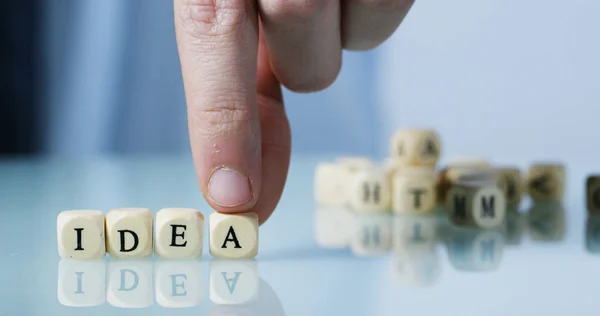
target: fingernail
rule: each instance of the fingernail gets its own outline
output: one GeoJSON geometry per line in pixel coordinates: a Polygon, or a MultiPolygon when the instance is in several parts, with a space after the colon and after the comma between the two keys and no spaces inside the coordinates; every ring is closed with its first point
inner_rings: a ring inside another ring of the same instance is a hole
{"type": "Polygon", "coordinates": [[[229,168],[221,168],[213,172],[208,184],[208,197],[217,205],[225,207],[233,207],[241,205],[251,200],[252,196],[249,179],[241,174],[229,168]]]}

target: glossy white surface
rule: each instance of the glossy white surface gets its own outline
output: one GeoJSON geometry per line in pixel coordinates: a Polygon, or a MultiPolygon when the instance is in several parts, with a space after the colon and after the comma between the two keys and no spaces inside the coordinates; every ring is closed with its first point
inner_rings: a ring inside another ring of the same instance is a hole
{"type": "MultiPolygon", "coordinates": [[[[358,315],[596,315],[600,306],[600,257],[592,252],[600,253],[600,221],[587,221],[584,196],[584,175],[594,170],[594,166],[567,164],[568,183],[564,211],[538,207],[532,216],[511,216],[509,230],[480,232],[454,230],[446,224],[443,216],[420,218],[419,241],[414,241],[414,229],[404,220],[390,217],[359,217],[337,210],[340,217],[316,212],[313,200],[313,173],[317,162],[329,157],[305,157],[295,156],[283,199],[274,215],[260,230],[260,250],[254,266],[259,277],[256,296],[243,292],[250,302],[239,304],[215,304],[210,299],[211,272],[218,271],[220,261],[211,258],[205,241],[203,257],[197,261],[165,261],[155,257],[138,261],[115,261],[108,257],[97,263],[77,263],[73,266],[59,260],[56,242],[56,217],[60,210],[81,208],[107,210],[118,207],[147,207],[155,211],[165,207],[190,207],[198,209],[206,216],[210,213],[199,192],[189,157],[148,159],[136,158],[101,159],[90,161],[40,160],[0,162],[0,238],[0,265],[0,315],[358,315]],[[80,285],[91,294],[79,302],[72,297],[78,290],[76,271],[96,275],[80,285]],[[377,240],[381,249],[366,250],[377,240]],[[325,241],[326,247],[320,247],[317,241],[325,241]],[[92,307],[71,307],[77,303],[92,307]],[[384,228],[377,233],[378,222],[384,228]]],[[[227,273],[219,291],[232,289],[236,273],[227,273]]],[[[241,289],[251,292],[252,285],[241,289]]]]}

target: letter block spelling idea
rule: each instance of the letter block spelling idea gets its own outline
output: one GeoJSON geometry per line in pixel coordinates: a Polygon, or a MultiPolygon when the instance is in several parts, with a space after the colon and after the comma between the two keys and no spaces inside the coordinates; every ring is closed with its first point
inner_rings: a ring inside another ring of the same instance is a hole
{"type": "Polygon", "coordinates": [[[591,175],[587,178],[586,185],[586,191],[587,209],[589,214],[600,214],[600,174],[598,175],[591,175]]]}
{"type": "Polygon", "coordinates": [[[74,210],[70,211],[64,211],[59,214],[57,218],[58,251],[60,256],[66,259],[87,260],[103,258],[105,255],[105,233],[104,216],[101,211],[91,210],[74,210]]]}
{"type": "Polygon", "coordinates": [[[500,226],[504,221],[506,213],[506,202],[504,194],[495,182],[463,182],[455,185],[449,190],[446,202],[446,209],[450,218],[455,225],[462,226],[473,226],[481,228],[488,229],[500,226]]]}
{"type": "Polygon", "coordinates": [[[210,215],[209,220],[210,229],[209,244],[209,250],[211,255],[218,258],[233,259],[249,259],[255,257],[258,252],[258,216],[254,213],[226,214],[215,212],[210,215]]]}
{"type": "Polygon", "coordinates": [[[156,217],[155,240],[154,245],[156,254],[161,257],[175,259],[191,259],[200,257],[202,253],[204,229],[204,217],[200,212],[194,209],[184,208],[167,208],[157,212],[156,217]]]}
{"type": "Polygon", "coordinates": [[[545,202],[558,201],[562,200],[564,192],[565,172],[564,166],[560,164],[549,164],[534,164],[530,167],[527,182],[527,189],[532,199],[537,202],[545,202]]]}
{"type": "Polygon", "coordinates": [[[149,209],[141,208],[121,208],[110,210],[106,216],[106,235],[107,251],[113,258],[128,259],[141,259],[149,257],[153,254],[153,214],[149,209]]]}

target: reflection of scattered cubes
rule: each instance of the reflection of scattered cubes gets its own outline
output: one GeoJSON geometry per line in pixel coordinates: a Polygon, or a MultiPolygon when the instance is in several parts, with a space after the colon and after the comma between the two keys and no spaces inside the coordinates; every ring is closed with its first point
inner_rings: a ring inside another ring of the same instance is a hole
{"type": "Polygon", "coordinates": [[[153,214],[151,210],[143,208],[120,208],[109,211],[106,217],[106,248],[111,257],[122,259],[142,259],[150,257],[153,253],[153,214]]]}
{"type": "Polygon", "coordinates": [[[108,264],[107,293],[107,299],[108,303],[115,307],[124,308],[144,308],[153,305],[153,266],[151,261],[137,261],[111,260],[108,264]]]}
{"type": "Polygon", "coordinates": [[[430,129],[400,129],[392,137],[390,143],[390,148],[391,156],[403,165],[416,166],[435,166],[441,154],[441,143],[439,137],[435,131],[430,129]]]}
{"type": "Polygon", "coordinates": [[[589,216],[586,222],[586,248],[589,253],[596,254],[600,254],[600,216],[589,216]]]}
{"type": "Polygon", "coordinates": [[[77,261],[78,260],[61,260],[59,264],[58,281],[58,286],[57,293],[59,302],[63,305],[73,307],[89,307],[101,305],[105,302],[106,285],[105,281],[106,269],[106,264],[104,260],[77,261]]]}
{"type": "Polygon", "coordinates": [[[448,193],[446,204],[446,209],[449,216],[453,223],[460,226],[468,226],[488,229],[500,226],[504,220],[506,212],[506,201],[503,193],[494,182],[475,182],[462,182],[454,185],[448,193]]]}
{"type": "Polygon", "coordinates": [[[259,279],[257,262],[253,260],[242,260],[230,261],[212,260],[210,263],[210,298],[213,303],[218,304],[242,304],[254,301],[258,298],[259,279]]]}
{"type": "Polygon", "coordinates": [[[431,286],[437,283],[441,274],[441,269],[437,249],[434,243],[426,243],[417,245],[405,244],[400,251],[395,250],[391,259],[391,269],[392,277],[398,285],[425,287],[431,286]],[[423,245],[427,245],[425,248],[423,245]]]}
{"type": "Polygon", "coordinates": [[[332,163],[322,163],[317,166],[315,173],[315,182],[314,193],[317,205],[326,206],[343,206],[347,204],[348,198],[347,186],[351,173],[347,167],[332,163]]]}
{"type": "Polygon", "coordinates": [[[521,241],[527,230],[527,215],[519,212],[511,211],[507,213],[503,227],[504,231],[505,239],[507,245],[520,245],[521,241]]]}
{"type": "Polygon", "coordinates": [[[391,197],[391,185],[387,176],[383,170],[373,169],[366,169],[353,172],[348,183],[348,197],[349,205],[354,211],[361,212],[379,212],[388,211],[390,207],[391,197]]]}
{"type": "Polygon", "coordinates": [[[80,260],[99,259],[104,257],[106,252],[105,243],[105,221],[104,215],[101,211],[89,210],[74,210],[70,211],[64,211],[59,214],[57,218],[57,227],[58,247],[59,255],[65,259],[75,259],[80,260]]]}
{"type": "Polygon", "coordinates": [[[194,209],[180,208],[170,208],[166,209],[162,209],[156,213],[155,243],[154,246],[156,254],[161,257],[175,259],[191,259],[200,257],[202,253],[204,233],[204,217],[200,212],[194,209]]]}
{"type": "Polygon", "coordinates": [[[457,270],[470,271],[489,271],[497,269],[502,259],[504,247],[504,241],[502,233],[497,230],[477,230],[457,227],[453,229],[449,237],[446,242],[447,250],[450,262],[457,270]]]}
{"type": "Polygon", "coordinates": [[[413,243],[429,242],[433,243],[437,242],[439,236],[438,235],[439,223],[440,219],[438,215],[427,215],[423,216],[417,215],[394,215],[393,222],[394,248],[408,243],[415,244],[413,243]]]}
{"type": "Polygon", "coordinates": [[[431,214],[435,208],[437,203],[436,194],[436,181],[434,171],[429,169],[414,169],[408,168],[396,173],[393,184],[392,202],[394,213],[399,214],[411,213],[414,214],[431,214]]]}
{"type": "Polygon", "coordinates": [[[392,237],[392,223],[391,216],[387,214],[378,214],[376,215],[357,215],[355,218],[355,226],[352,231],[351,248],[352,252],[358,256],[374,256],[386,253],[391,249],[392,237]]]}
{"type": "Polygon", "coordinates": [[[564,207],[559,203],[555,202],[541,203],[538,202],[533,204],[527,215],[528,221],[528,231],[531,238],[536,241],[545,242],[556,242],[562,240],[564,237],[566,232],[565,213],[564,207]]]}
{"type": "Polygon", "coordinates": [[[495,169],[498,176],[499,186],[503,191],[505,195],[507,206],[512,207],[518,206],[522,198],[524,191],[524,187],[523,178],[521,172],[518,168],[514,167],[503,167],[495,169]]]}
{"type": "Polygon", "coordinates": [[[354,214],[344,208],[326,208],[322,207],[316,209],[315,216],[315,239],[319,246],[326,248],[332,248],[336,249],[349,247],[350,243],[353,226],[353,220],[354,214]]]}
{"type": "Polygon", "coordinates": [[[532,199],[537,202],[554,202],[562,200],[564,194],[565,178],[565,168],[562,164],[556,163],[545,163],[534,164],[530,167],[527,178],[527,191],[532,199]]]}
{"type": "Polygon", "coordinates": [[[190,260],[174,260],[168,261],[160,260],[155,263],[154,273],[156,300],[159,305],[169,308],[175,308],[192,307],[200,304],[204,297],[202,280],[203,274],[202,266],[200,261],[190,260]]]}

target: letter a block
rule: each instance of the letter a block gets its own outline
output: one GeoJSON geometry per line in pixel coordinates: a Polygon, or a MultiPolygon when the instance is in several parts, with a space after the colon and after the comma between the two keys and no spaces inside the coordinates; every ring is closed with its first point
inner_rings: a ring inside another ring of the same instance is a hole
{"type": "Polygon", "coordinates": [[[600,175],[592,175],[587,178],[586,185],[587,208],[589,214],[600,214],[600,175]]]}
{"type": "Polygon", "coordinates": [[[102,212],[93,210],[75,210],[71,211],[64,211],[59,214],[57,218],[58,251],[60,256],[66,259],[85,260],[98,259],[105,256],[105,233],[104,216],[102,212]]]}
{"type": "Polygon", "coordinates": [[[258,216],[254,213],[228,214],[223,214],[216,212],[211,214],[209,220],[210,224],[209,246],[209,250],[212,256],[219,258],[234,259],[249,259],[256,256],[258,252],[258,216]]]}
{"type": "Polygon", "coordinates": [[[153,214],[149,209],[141,208],[121,208],[111,210],[106,216],[107,249],[111,257],[123,259],[140,259],[150,257],[153,253],[153,214]]]}
{"type": "Polygon", "coordinates": [[[200,212],[194,209],[182,208],[170,208],[161,210],[156,214],[155,251],[157,255],[164,258],[179,259],[191,259],[200,257],[202,252],[204,229],[204,217],[200,212]]]}
{"type": "Polygon", "coordinates": [[[396,132],[391,140],[390,146],[391,156],[398,161],[401,165],[416,166],[425,166],[434,167],[439,159],[441,151],[441,146],[439,137],[435,131],[428,129],[404,129],[396,132]]]}
{"type": "Polygon", "coordinates": [[[506,213],[506,202],[504,192],[498,187],[496,182],[465,182],[454,185],[448,193],[448,197],[446,201],[446,209],[452,222],[459,226],[473,226],[481,228],[488,229],[500,226],[504,221],[506,213]]]}
{"type": "Polygon", "coordinates": [[[532,199],[537,202],[549,202],[562,200],[564,192],[565,172],[564,166],[560,164],[535,164],[530,167],[527,182],[527,189],[532,199]]]}

